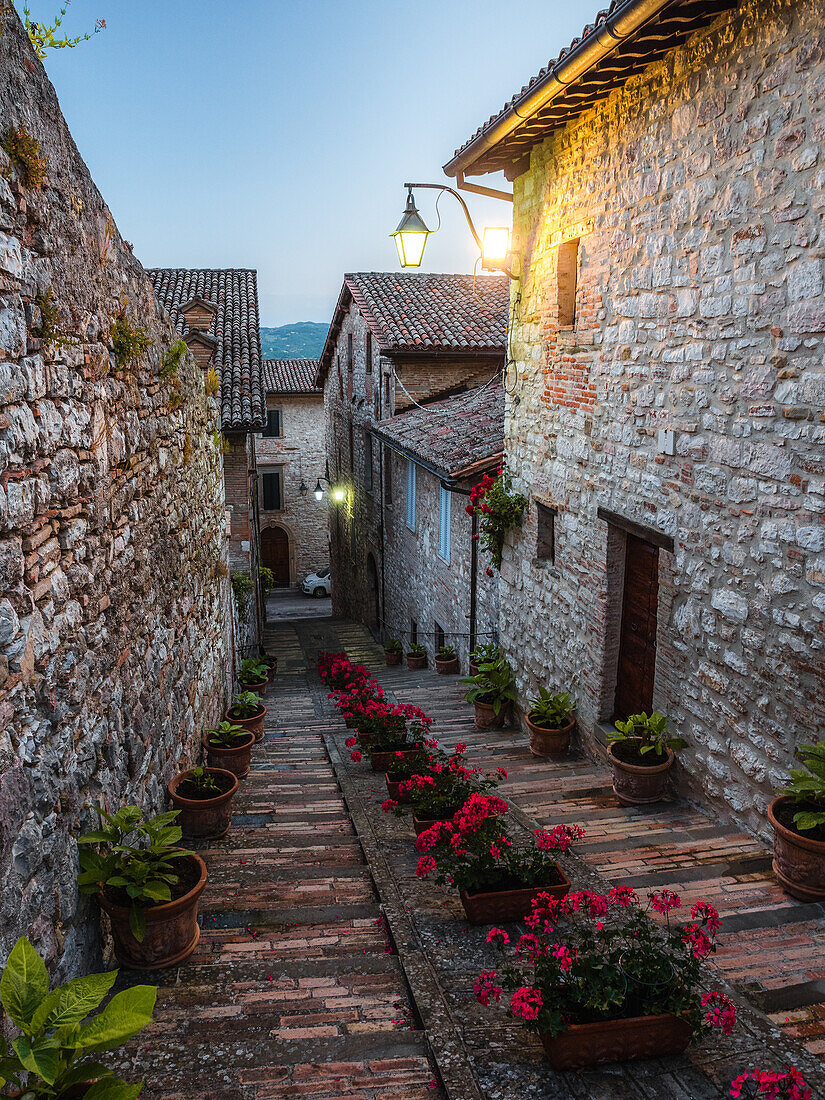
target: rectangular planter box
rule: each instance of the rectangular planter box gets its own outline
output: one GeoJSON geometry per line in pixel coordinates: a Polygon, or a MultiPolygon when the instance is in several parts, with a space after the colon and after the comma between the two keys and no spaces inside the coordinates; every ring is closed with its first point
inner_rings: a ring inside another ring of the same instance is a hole
{"type": "Polygon", "coordinates": [[[680,1054],[688,1047],[692,1036],[690,1024],[670,1013],[656,1016],[642,1017],[573,1025],[565,1032],[555,1037],[545,1033],[540,1038],[549,1063],[554,1070],[572,1070],[600,1064],[680,1054]]]}
{"type": "Polygon", "coordinates": [[[527,888],[470,894],[462,890],[459,895],[468,920],[474,924],[495,924],[522,919],[532,911],[532,899],[540,893],[546,893],[555,898],[561,898],[567,895],[571,884],[560,867],[555,865],[562,882],[551,886],[536,886],[527,888]]]}

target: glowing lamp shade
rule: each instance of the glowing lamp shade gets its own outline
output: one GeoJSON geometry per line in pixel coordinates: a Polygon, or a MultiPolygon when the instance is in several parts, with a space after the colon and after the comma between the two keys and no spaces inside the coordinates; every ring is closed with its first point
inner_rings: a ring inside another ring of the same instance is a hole
{"type": "Polygon", "coordinates": [[[400,263],[403,268],[420,267],[426,242],[430,232],[417,211],[411,189],[407,197],[406,208],[397,228],[391,235],[395,241],[400,263]]]}
{"type": "Polygon", "coordinates": [[[332,490],[332,495],[334,500],[339,503],[344,501],[346,496],[345,489],[338,487],[332,490]]]}
{"type": "Polygon", "coordinates": [[[324,496],[324,491],[319,478],[313,491],[313,494],[316,501],[321,502],[324,496]]]}
{"type": "Polygon", "coordinates": [[[482,241],[482,267],[487,270],[499,270],[506,266],[510,247],[510,229],[505,227],[484,227],[482,241]]]}

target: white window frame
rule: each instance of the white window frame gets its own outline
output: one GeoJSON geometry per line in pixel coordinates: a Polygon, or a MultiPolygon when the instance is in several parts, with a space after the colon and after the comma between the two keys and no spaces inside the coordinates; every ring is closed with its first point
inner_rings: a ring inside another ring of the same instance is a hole
{"type": "Polygon", "coordinates": [[[451,499],[452,495],[450,490],[441,484],[440,488],[439,511],[439,528],[438,555],[440,559],[449,565],[451,554],[451,499]]]}
{"type": "Polygon", "coordinates": [[[417,481],[416,468],[414,460],[408,459],[407,464],[406,489],[406,525],[411,531],[415,531],[416,527],[416,485],[417,481]]]}

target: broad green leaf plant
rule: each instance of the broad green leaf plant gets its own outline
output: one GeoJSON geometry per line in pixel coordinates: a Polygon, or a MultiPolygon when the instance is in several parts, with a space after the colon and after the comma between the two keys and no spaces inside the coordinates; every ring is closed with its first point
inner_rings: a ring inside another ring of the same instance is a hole
{"type": "Polygon", "coordinates": [[[528,714],[530,720],[536,725],[550,729],[560,729],[568,723],[576,705],[571,700],[569,694],[565,692],[554,694],[544,687],[540,687],[538,696],[532,700],[528,714]]]}
{"type": "Polygon", "coordinates": [[[681,737],[669,737],[667,731],[668,717],[654,710],[649,717],[645,712],[629,716],[626,721],[616,721],[614,730],[607,734],[608,739],[612,744],[632,739],[640,739],[639,751],[642,756],[654,751],[658,757],[664,755],[666,747],[675,753],[687,746],[687,742],[681,737]]]}
{"type": "Polygon", "coordinates": [[[81,836],[78,840],[81,872],[77,879],[82,892],[96,895],[106,887],[124,893],[131,901],[129,921],[130,930],[137,942],[143,942],[146,930],[145,906],[171,901],[171,888],[179,882],[173,861],[192,853],[177,846],[182,836],[182,829],[172,824],[180,811],[170,811],[145,820],[141,809],[136,806],[124,806],[114,816],[97,807],[91,807],[101,818],[101,828],[81,836]]]}
{"type": "Polygon", "coordinates": [[[114,995],[100,1012],[88,1019],[107,996],[119,971],[81,976],[50,991],[48,974],[44,963],[28,939],[20,937],[10,954],[0,981],[0,1001],[6,1014],[21,1033],[9,1042],[0,1035],[0,1085],[22,1090],[22,1100],[44,1100],[59,1097],[71,1087],[89,1084],[83,1100],[132,1100],[139,1096],[144,1083],[130,1084],[114,1076],[112,1071],[94,1056],[122,1045],[151,1021],[158,989],[147,985],[134,986],[114,995]]]}
{"type": "Polygon", "coordinates": [[[466,701],[473,703],[477,702],[492,705],[495,714],[498,718],[503,711],[517,700],[516,685],[512,670],[506,659],[499,657],[498,659],[481,664],[477,675],[466,678],[460,682],[469,686],[465,696],[466,701]]]}
{"type": "Polygon", "coordinates": [[[792,796],[799,803],[806,804],[794,816],[794,823],[798,831],[807,831],[825,825],[825,742],[799,745],[796,754],[804,767],[791,769],[789,786],[780,793],[792,796]]]}
{"type": "Polygon", "coordinates": [[[49,49],[57,49],[74,48],[82,42],[87,41],[106,28],[106,22],[103,18],[97,20],[92,31],[71,37],[60,31],[71,0],[65,0],[51,23],[46,24],[32,20],[29,4],[15,0],[15,5],[23,21],[25,29],[39,59],[44,60],[49,49]]]}

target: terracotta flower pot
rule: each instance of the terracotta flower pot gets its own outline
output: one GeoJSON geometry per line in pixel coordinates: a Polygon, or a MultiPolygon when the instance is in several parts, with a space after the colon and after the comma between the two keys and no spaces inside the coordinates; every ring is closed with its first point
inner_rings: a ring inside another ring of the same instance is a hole
{"type": "Polygon", "coordinates": [[[790,796],[785,795],[774,799],[768,808],[768,816],[774,831],[774,849],[773,870],[784,889],[795,898],[805,901],[825,900],[825,842],[808,838],[782,824],[776,815],[777,810],[796,801],[790,796]]]}
{"type": "Polygon", "coordinates": [[[407,665],[410,670],[421,670],[426,668],[427,664],[427,658],[426,654],[422,655],[407,654],[406,657],[407,665]]]}
{"type": "Polygon", "coordinates": [[[468,920],[471,924],[499,924],[504,922],[521,920],[532,912],[532,899],[542,892],[554,898],[566,897],[570,889],[570,883],[557,863],[556,868],[562,881],[553,885],[475,893],[471,893],[461,890],[459,895],[468,920]]]}
{"type": "Polygon", "coordinates": [[[529,747],[532,754],[540,757],[555,756],[563,756],[568,752],[571,736],[575,728],[575,717],[571,717],[567,724],[559,728],[549,728],[535,725],[528,714],[525,718],[529,733],[529,747]]]}
{"type": "Polygon", "coordinates": [[[239,779],[245,778],[250,771],[251,755],[252,747],[255,742],[254,734],[247,730],[248,735],[244,740],[230,748],[210,744],[208,734],[203,737],[203,744],[207,754],[207,762],[209,767],[227,770],[233,774],[239,779]]]}
{"type": "Polygon", "coordinates": [[[175,823],[181,828],[186,839],[219,839],[225,835],[231,823],[232,811],[232,799],[238,787],[238,778],[233,772],[219,768],[209,768],[211,773],[217,782],[223,786],[222,793],[212,798],[200,799],[187,797],[178,793],[178,789],[191,777],[191,770],[176,774],[169,782],[167,789],[174,808],[180,811],[175,823]]]}
{"type": "Polygon", "coordinates": [[[548,1032],[541,1035],[542,1044],[551,1067],[556,1070],[572,1070],[600,1064],[663,1056],[682,1053],[690,1043],[692,1032],[688,1021],[670,1014],[640,1017],[574,1025],[553,1038],[548,1032]]]}
{"type": "Polygon", "coordinates": [[[384,650],[385,660],[386,666],[396,666],[400,665],[402,657],[401,653],[397,651],[392,651],[384,650]]]}
{"type": "Polygon", "coordinates": [[[254,692],[259,695],[263,695],[265,692],[269,682],[269,678],[262,678],[264,679],[249,681],[251,680],[239,680],[242,690],[254,692]]]}
{"type": "Polygon", "coordinates": [[[504,727],[506,712],[504,708],[497,717],[493,705],[475,700],[474,704],[475,712],[475,728],[482,730],[500,729],[504,727]]]}
{"type": "Polygon", "coordinates": [[[371,743],[372,735],[368,732],[363,733],[356,728],[356,734],[361,747],[367,749],[370,743],[371,743]]]}
{"type": "Polygon", "coordinates": [[[417,746],[408,750],[402,750],[400,758],[397,751],[380,752],[376,752],[371,755],[371,763],[373,771],[382,772],[386,773],[387,769],[396,761],[406,760],[411,760],[418,756],[421,752],[421,746],[417,746]]]}
{"type": "Polygon", "coordinates": [[[459,664],[458,657],[443,659],[436,657],[435,660],[436,669],[439,675],[449,675],[458,674],[459,670],[459,664]]]}
{"type": "Polygon", "coordinates": [[[194,861],[198,876],[195,885],[182,897],[162,904],[146,907],[145,912],[147,925],[144,939],[140,943],[133,937],[129,927],[129,908],[110,901],[103,893],[98,896],[99,904],[110,918],[116,956],[122,965],[136,969],[161,969],[181,964],[194,950],[200,938],[200,928],[197,921],[198,901],[206,885],[207,875],[206,865],[197,854],[192,853],[174,862],[179,865],[194,861]]]}
{"type": "Polygon", "coordinates": [[[253,716],[243,717],[237,716],[234,712],[234,708],[230,707],[224,714],[224,718],[228,721],[245,729],[254,734],[256,742],[262,741],[264,736],[264,721],[267,711],[265,706],[262,703],[259,709],[253,716]]]}
{"type": "Polygon", "coordinates": [[[399,789],[401,781],[392,781],[387,773],[385,773],[385,779],[389,796],[391,798],[399,804],[406,804],[409,800],[409,796],[407,792],[401,793],[399,789]]]}
{"type": "MultiPolygon", "coordinates": [[[[614,750],[615,746],[611,743],[608,747],[608,756],[613,769],[613,789],[621,805],[644,805],[657,802],[662,799],[674,759],[672,750],[666,749],[666,759],[661,763],[648,766],[626,763],[617,757],[614,750]]],[[[624,744],[641,741],[641,738],[629,738],[624,744]]],[[[653,759],[662,759],[653,753],[653,759]]]]}
{"type": "Polygon", "coordinates": [[[268,655],[264,655],[260,657],[260,662],[268,666],[267,683],[271,683],[277,673],[278,667],[278,659],[276,656],[268,655]]]}
{"type": "Polygon", "coordinates": [[[435,825],[440,819],[419,818],[413,814],[413,824],[416,835],[420,835],[421,833],[435,825]]]}
{"type": "Polygon", "coordinates": [[[470,658],[469,663],[469,675],[474,676],[478,675],[479,669],[477,662],[470,658]]]}

